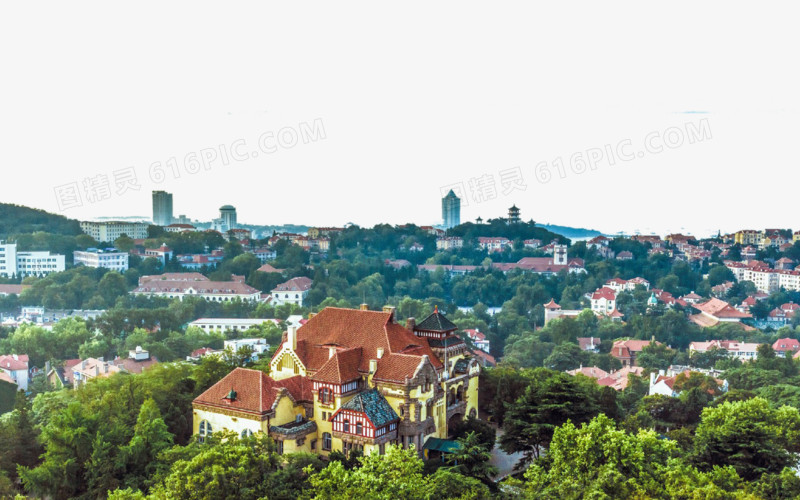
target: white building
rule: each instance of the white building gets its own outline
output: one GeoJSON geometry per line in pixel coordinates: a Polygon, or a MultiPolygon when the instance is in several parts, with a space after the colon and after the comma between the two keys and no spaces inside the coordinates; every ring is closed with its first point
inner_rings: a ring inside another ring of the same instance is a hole
{"type": "Polygon", "coordinates": [[[252,360],[256,360],[270,349],[270,345],[266,343],[265,339],[261,338],[251,338],[247,339],[242,339],[228,340],[224,342],[224,350],[230,348],[234,353],[244,347],[250,347],[253,351],[251,358],[252,360]]]}
{"type": "Polygon", "coordinates": [[[440,237],[442,238],[437,238],[436,243],[437,250],[446,250],[462,248],[463,246],[463,239],[460,237],[440,237]]]}
{"type": "Polygon", "coordinates": [[[26,390],[28,389],[29,376],[28,355],[23,355],[12,354],[10,355],[0,355],[0,370],[9,376],[21,389],[26,390]]]}
{"type": "Polygon", "coordinates": [[[286,304],[302,305],[304,300],[307,296],[312,285],[312,280],[306,277],[297,277],[291,279],[286,282],[279,285],[271,291],[272,297],[272,302],[275,306],[286,304]]]}
{"type": "Polygon", "coordinates": [[[606,287],[602,287],[594,292],[591,297],[591,310],[597,313],[609,314],[616,309],[616,293],[613,289],[606,287]]]}
{"type": "Polygon", "coordinates": [[[112,242],[124,234],[133,239],[144,239],[148,237],[147,232],[148,224],[139,222],[111,221],[102,221],[98,222],[88,221],[81,221],[80,224],[82,231],[87,234],[99,242],[112,242]]]}
{"type": "Polygon", "coordinates": [[[757,359],[757,353],[758,347],[762,344],[740,342],[729,340],[713,340],[707,341],[690,342],[689,351],[690,355],[694,352],[704,353],[713,348],[725,350],[729,356],[739,359],[743,361],[748,361],[757,359]]]}
{"type": "Polygon", "coordinates": [[[196,296],[209,301],[224,302],[238,300],[253,302],[261,300],[261,292],[256,289],[245,284],[243,277],[237,277],[225,282],[215,282],[198,273],[168,273],[163,275],[140,277],[139,286],[130,293],[138,295],[158,296],[172,299],[176,298],[182,301],[184,296],[196,296]]]}
{"type": "Polygon", "coordinates": [[[187,326],[193,326],[201,329],[207,332],[215,331],[223,333],[236,332],[243,332],[252,327],[256,327],[268,323],[280,324],[277,319],[262,319],[240,318],[200,318],[192,322],[187,326]]]}
{"type": "Polygon", "coordinates": [[[503,250],[511,245],[511,241],[507,238],[503,237],[478,237],[478,244],[480,248],[489,252],[499,252],[503,250]]]}
{"type": "Polygon", "coordinates": [[[123,273],[129,268],[129,254],[126,252],[120,252],[113,248],[108,248],[104,250],[91,248],[84,251],[77,251],[73,252],[75,265],[82,265],[94,268],[105,268],[123,273]]]}
{"type": "Polygon", "coordinates": [[[8,243],[0,242],[0,276],[10,277],[13,276],[44,276],[53,272],[65,271],[65,256],[44,251],[28,251],[24,252],[18,251],[16,243],[8,243]]]}
{"type": "Polygon", "coordinates": [[[0,241],[0,276],[10,277],[16,275],[17,271],[17,259],[16,244],[10,244],[0,241]]]}

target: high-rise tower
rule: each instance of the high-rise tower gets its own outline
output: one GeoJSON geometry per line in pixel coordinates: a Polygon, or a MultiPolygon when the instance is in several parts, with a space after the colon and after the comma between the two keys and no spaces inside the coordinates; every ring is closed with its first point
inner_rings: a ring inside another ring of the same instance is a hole
{"type": "Polygon", "coordinates": [[[224,226],[226,226],[227,230],[237,229],[237,216],[235,207],[231,205],[225,205],[220,208],[220,217],[224,226]]]}
{"type": "Polygon", "coordinates": [[[153,215],[153,224],[160,226],[167,226],[172,224],[173,214],[173,199],[172,194],[164,191],[152,191],[153,215]]]}
{"type": "Polygon", "coordinates": [[[460,212],[461,200],[457,196],[452,189],[448,193],[442,200],[442,212],[443,226],[447,229],[460,225],[460,212]]]}

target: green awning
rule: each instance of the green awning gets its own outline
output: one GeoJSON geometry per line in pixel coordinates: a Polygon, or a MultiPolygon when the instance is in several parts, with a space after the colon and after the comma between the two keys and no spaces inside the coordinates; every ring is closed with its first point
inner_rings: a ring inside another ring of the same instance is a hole
{"type": "Polygon", "coordinates": [[[437,438],[430,438],[424,443],[423,449],[438,451],[444,453],[452,453],[460,448],[460,444],[456,441],[452,440],[448,440],[437,438]]]}

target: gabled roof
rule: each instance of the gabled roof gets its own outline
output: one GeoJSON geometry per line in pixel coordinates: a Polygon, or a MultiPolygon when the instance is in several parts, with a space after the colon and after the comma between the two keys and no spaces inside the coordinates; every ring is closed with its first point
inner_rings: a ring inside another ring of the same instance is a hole
{"type": "Polygon", "coordinates": [[[295,277],[281,284],[277,285],[273,292],[292,291],[306,291],[310,289],[313,283],[311,279],[306,277],[295,277]]]}
{"type": "Polygon", "coordinates": [[[616,296],[616,292],[612,289],[607,287],[601,287],[593,293],[591,299],[596,300],[605,299],[610,301],[615,300],[616,296]]]}
{"type": "Polygon", "coordinates": [[[9,371],[28,370],[28,362],[27,355],[23,356],[16,356],[16,358],[12,355],[4,355],[0,357],[0,368],[9,371]]]}
{"type": "MultiPolygon", "coordinates": [[[[422,361],[422,356],[427,356],[434,368],[438,370],[443,366],[431,349],[426,339],[417,337],[409,330],[393,321],[393,312],[359,310],[328,307],[322,310],[297,330],[297,348],[295,352],[311,375],[321,370],[325,364],[329,362],[329,351],[332,346],[341,352],[347,349],[360,348],[360,355],[355,366],[359,373],[369,373],[371,360],[378,360],[376,376],[387,380],[402,381],[406,375],[411,376],[422,361]],[[382,349],[382,357],[378,356],[378,349],[382,349]]],[[[279,356],[283,351],[283,347],[276,352],[275,356],[279,356]]]]}
{"type": "Polygon", "coordinates": [[[312,379],[319,382],[327,382],[337,384],[341,384],[359,379],[360,375],[358,371],[358,367],[361,359],[362,348],[358,347],[336,352],[314,375],[312,379]]]}
{"type": "Polygon", "coordinates": [[[385,426],[392,422],[399,420],[399,417],[380,392],[376,389],[372,389],[358,394],[342,406],[343,409],[359,412],[365,414],[375,427],[376,429],[385,426]]]}
{"type": "Polygon", "coordinates": [[[233,409],[256,414],[263,414],[271,412],[282,393],[287,393],[296,401],[311,400],[310,382],[300,375],[279,381],[274,380],[262,371],[240,368],[236,368],[195,399],[194,403],[233,409]],[[231,390],[236,391],[236,397],[233,401],[227,398],[231,390]]]}
{"type": "Polygon", "coordinates": [[[285,269],[278,269],[267,263],[258,268],[257,271],[267,273],[283,273],[285,269]]]}
{"type": "Polygon", "coordinates": [[[423,331],[444,333],[448,333],[457,330],[457,326],[438,311],[438,307],[436,307],[434,312],[414,327],[415,331],[423,331]]]}
{"type": "Polygon", "coordinates": [[[702,312],[717,318],[748,318],[752,317],[751,315],[738,311],[725,301],[716,298],[712,298],[709,300],[702,303],[693,304],[693,307],[701,311],[702,312]]]}

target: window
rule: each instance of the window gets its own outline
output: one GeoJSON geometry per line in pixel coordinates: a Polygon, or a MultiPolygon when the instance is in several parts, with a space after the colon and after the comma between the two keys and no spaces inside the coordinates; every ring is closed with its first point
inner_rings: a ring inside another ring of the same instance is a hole
{"type": "Polygon", "coordinates": [[[363,427],[361,422],[358,422],[356,425],[356,433],[357,435],[361,435],[363,432],[363,427]]]}
{"type": "Polygon", "coordinates": [[[326,432],[327,433],[323,433],[322,442],[322,449],[325,451],[330,451],[332,446],[332,439],[331,434],[326,432]]]}
{"type": "Polygon", "coordinates": [[[278,454],[282,454],[284,453],[284,449],[283,442],[284,441],[280,440],[275,444],[277,444],[277,448],[278,454]]]}
{"type": "Polygon", "coordinates": [[[249,437],[253,435],[253,432],[250,430],[246,429],[241,432],[241,437],[244,438],[249,437]]]}
{"type": "Polygon", "coordinates": [[[345,419],[343,422],[343,432],[350,432],[350,429],[349,420],[345,419]]]}
{"type": "Polygon", "coordinates": [[[329,404],[331,401],[331,391],[328,387],[324,387],[320,389],[320,401],[325,404],[329,404]]]}
{"type": "Polygon", "coordinates": [[[205,420],[200,421],[199,433],[201,443],[206,437],[210,437],[212,435],[213,431],[211,424],[205,420]]]}

